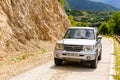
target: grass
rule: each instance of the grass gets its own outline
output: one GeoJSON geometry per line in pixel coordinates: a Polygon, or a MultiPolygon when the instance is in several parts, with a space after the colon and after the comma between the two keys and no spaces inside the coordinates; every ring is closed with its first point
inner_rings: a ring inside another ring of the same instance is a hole
{"type": "Polygon", "coordinates": [[[31,56],[35,56],[33,54],[25,53],[23,54],[22,54],[11,59],[11,61],[18,62],[27,58],[31,56]]]}
{"type": "Polygon", "coordinates": [[[47,52],[44,48],[42,48],[39,53],[39,54],[43,54],[47,52]]]}
{"type": "Polygon", "coordinates": [[[114,76],[114,80],[120,80],[120,44],[119,43],[114,37],[110,36],[104,36],[104,37],[113,39],[114,41],[114,47],[115,61],[115,73],[116,71],[115,75],[112,76],[114,76]]]}
{"type": "Polygon", "coordinates": [[[115,77],[114,75],[115,80],[120,80],[120,45],[116,39],[114,39],[114,50],[116,61],[115,68],[116,72],[115,77]]]}
{"type": "Polygon", "coordinates": [[[37,56],[41,54],[45,54],[47,51],[43,48],[41,49],[40,50],[40,51],[36,53],[24,53],[18,56],[13,57],[11,60],[11,61],[16,62],[18,62],[25,59],[30,58],[28,57],[33,56],[37,55],[37,56]]]}

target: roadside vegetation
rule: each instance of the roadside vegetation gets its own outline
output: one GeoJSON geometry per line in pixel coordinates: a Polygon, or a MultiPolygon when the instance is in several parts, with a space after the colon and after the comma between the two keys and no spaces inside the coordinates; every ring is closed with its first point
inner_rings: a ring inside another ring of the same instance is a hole
{"type": "Polygon", "coordinates": [[[115,35],[120,35],[120,12],[115,12],[111,18],[106,22],[103,23],[99,28],[100,33],[106,35],[104,34],[115,35]]]}
{"type": "Polygon", "coordinates": [[[22,53],[21,55],[15,56],[14,57],[10,59],[10,61],[17,62],[21,61],[30,57],[35,56],[40,56],[38,55],[43,54],[47,52],[43,47],[42,49],[39,50],[41,51],[34,53],[22,53]]]}
{"type": "Polygon", "coordinates": [[[113,75],[114,79],[115,80],[120,80],[120,44],[116,38],[109,35],[105,35],[104,37],[109,38],[114,40],[114,48],[115,62],[115,69],[114,67],[115,71],[115,74],[113,75]]]}
{"type": "Polygon", "coordinates": [[[120,45],[116,39],[114,39],[114,50],[115,48],[114,53],[116,58],[116,62],[115,67],[116,72],[115,77],[114,75],[115,80],[120,80],[120,45]]]}

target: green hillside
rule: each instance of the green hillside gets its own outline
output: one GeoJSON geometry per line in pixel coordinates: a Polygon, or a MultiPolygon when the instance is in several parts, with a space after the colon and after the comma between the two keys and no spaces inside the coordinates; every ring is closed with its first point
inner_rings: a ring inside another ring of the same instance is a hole
{"type": "Polygon", "coordinates": [[[118,10],[118,9],[114,7],[107,4],[98,2],[94,2],[89,0],[67,0],[67,1],[73,10],[85,10],[98,11],[114,11],[118,10]]]}

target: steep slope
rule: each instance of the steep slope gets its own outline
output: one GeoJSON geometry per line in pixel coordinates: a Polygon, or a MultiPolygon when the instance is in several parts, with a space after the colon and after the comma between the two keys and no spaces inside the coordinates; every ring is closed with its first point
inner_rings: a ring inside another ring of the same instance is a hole
{"type": "Polygon", "coordinates": [[[89,0],[67,0],[70,5],[72,8],[72,9],[77,10],[86,10],[99,11],[113,11],[118,10],[118,9],[114,7],[107,4],[98,2],[94,2],[89,0]]]}
{"type": "MultiPolygon", "coordinates": [[[[58,38],[59,40],[61,36],[70,25],[70,23],[63,9],[57,0],[0,0],[0,50],[6,50],[23,51],[21,50],[30,51],[34,51],[34,48],[41,48],[46,45],[46,46],[50,44],[47,44],[48,41],[50,43],[56,41],[58,38]],[[41,43],[42,42],[44,43],[41,43]]],[[[45,47],[43,48],[48,48],[46,47],[45,47]]]]}

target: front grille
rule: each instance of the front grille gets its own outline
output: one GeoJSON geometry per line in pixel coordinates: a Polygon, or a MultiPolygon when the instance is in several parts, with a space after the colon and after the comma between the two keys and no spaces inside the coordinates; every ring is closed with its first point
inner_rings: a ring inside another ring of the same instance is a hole
{"type": "Polygon", "coordinates": [[[64,49],[67,51],[69,51],[80,52],[83,48],[83,46],[81,45],[64,45],[64,49]]]}

